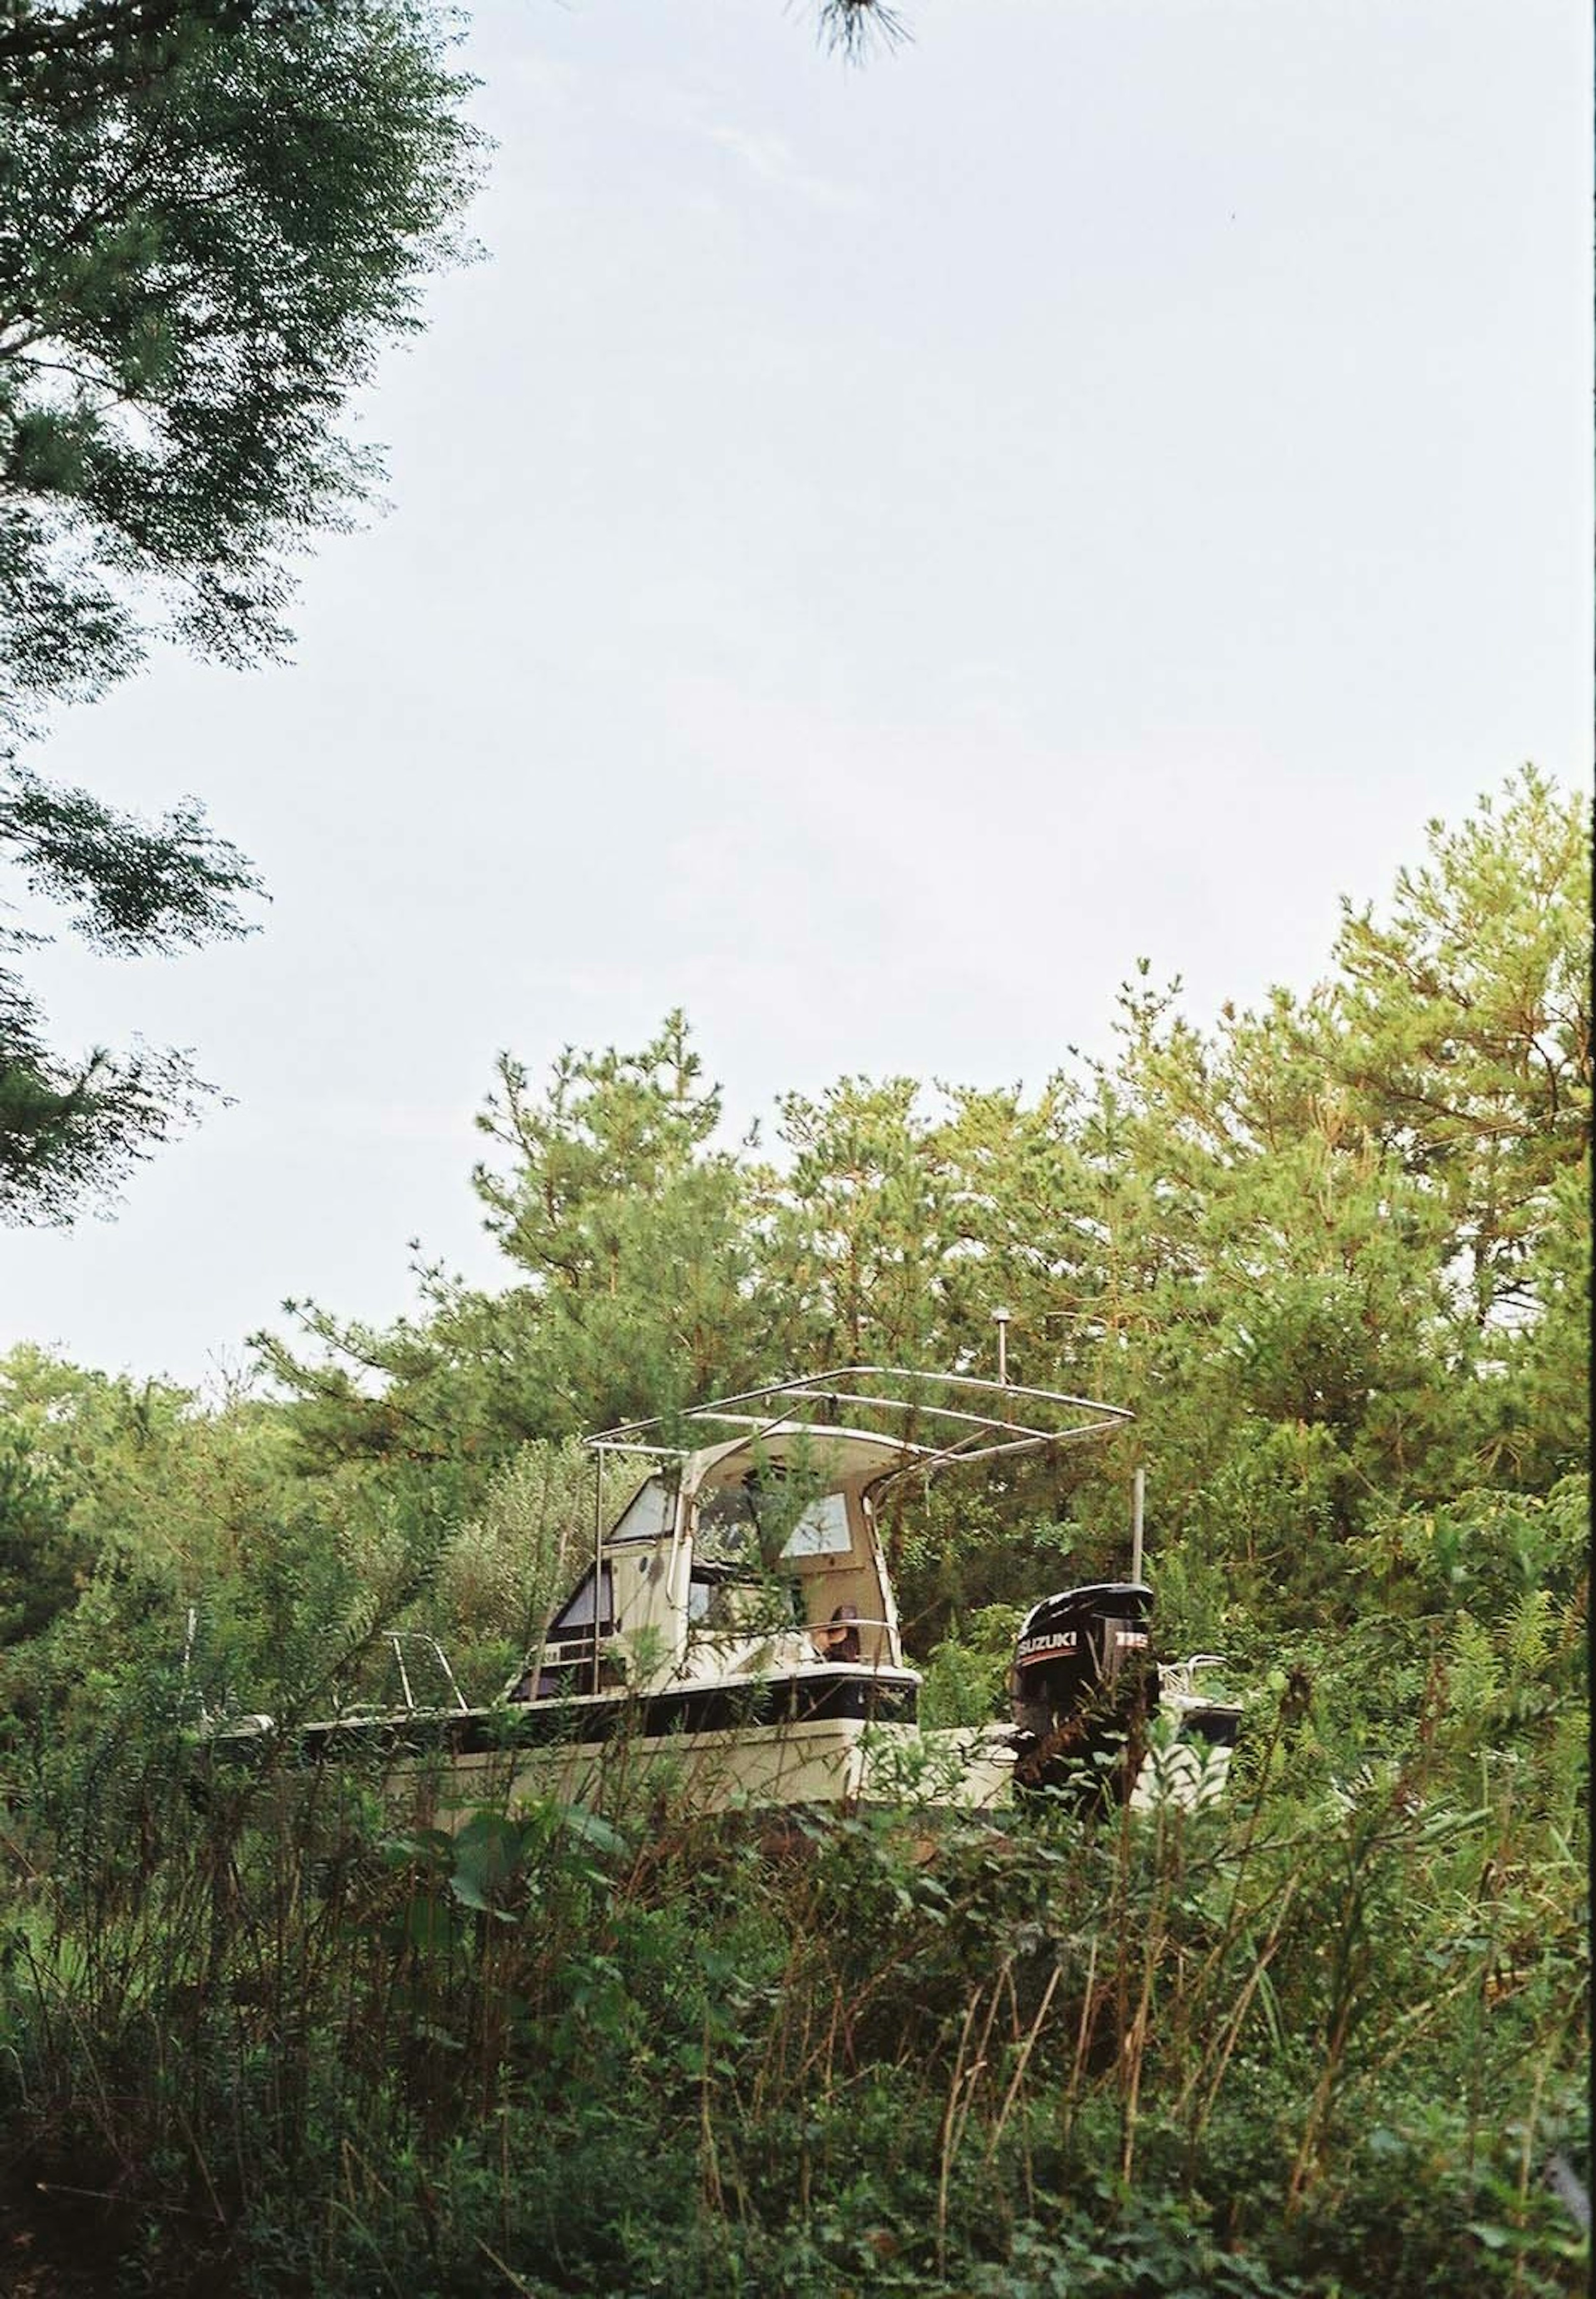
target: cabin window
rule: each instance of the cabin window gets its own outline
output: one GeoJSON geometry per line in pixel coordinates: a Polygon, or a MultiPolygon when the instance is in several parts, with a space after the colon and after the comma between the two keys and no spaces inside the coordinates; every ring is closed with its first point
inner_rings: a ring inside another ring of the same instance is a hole
{"type": "Polygon", "coordinates": [[[849,1553],[852,1544],[845,1498],[840,1492],[822,1495],[804,1513],[782,1549],[784,1558],[849,1553]]]}
{"type": "MultiPolygon", "coordinates": [[[[594,1575],[591,1567],[550,1623],[548,1633],[550,1640],[579,1631],[591,1631],[594,1626],[594,1575]]],[[[618,1624],[615,1619],[611,1568],[607,1562],[603,1567],[601,1594],[602,1614],[598,1632],[604,1636],[614,1632],[618,1624]]]]}
{"type": "Polygon", "coordinates": [[[670,1534],[675,1523],[676,1490],[659,1477],[651,1477],[645,1481],[619,1517],[606,1539],[611,1543],[638,1540],[653,1542],[670,1534]]]}

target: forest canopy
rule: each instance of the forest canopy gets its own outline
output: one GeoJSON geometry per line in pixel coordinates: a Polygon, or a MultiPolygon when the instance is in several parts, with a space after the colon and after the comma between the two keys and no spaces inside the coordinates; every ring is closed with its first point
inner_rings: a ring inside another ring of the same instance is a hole
{"type": "Polygon", "coordinates": [[[292,1303],[301,1338],[262,1342],[310,1460],[495,1463],[530,1440],[553,1440],[808,1365],[865,1362],[989,1368],[993,1308],[1006,1306],[1018,1376],[1131,1407],[1166,1521],[1221,1554],[1245,1519],[1252,1564],[1307,1572],[1318,1542],[1351,1540],[1380,1511],[1500,1475],[1539,1490],[1584,1461],[1583,1266],[1590,1160],[1589,829],[1584,805],[1526,768],[1460,826],[1431,826],[1426,851],[1379,905],[1347,903],[1325,979],[1201,1026],[1142,968],[1119,993],[1115,1057],[1060,1070],[1035,1090],[844,1077],[819,1097],[786,1096],[776,1111],[772,1155],[723,1144],[720,1105],[680,1014],[636,1052],[566,1053],[541,1091],[507,1054],[478,1122],[486,1150],[473,1181],[511,1282],[495,1294],[424,1269],[422,1313],[387,1332],[292,1303]]]}

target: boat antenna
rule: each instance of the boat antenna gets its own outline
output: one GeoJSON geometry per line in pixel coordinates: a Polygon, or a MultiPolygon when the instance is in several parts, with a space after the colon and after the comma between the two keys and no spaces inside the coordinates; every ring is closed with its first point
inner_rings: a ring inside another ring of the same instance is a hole
{"type": "Polygon", "coordinates": [[[997,1328],[997,1378],[1001,1385],[1007,1385],[1007,1332],[1011,1315],[1010,1310],[1004,1306],[993,1311],[993,1319],[997,1328]]]}
{"type": "Polygon", "coordinates": [[[1145,1481],[1145,1467],[1140,1465],[1134,1471],[1131,1570],[1131,1581],[1138,1583],[1142,1581],[1143,1556],[1143,1531],[1145,1481]]]}

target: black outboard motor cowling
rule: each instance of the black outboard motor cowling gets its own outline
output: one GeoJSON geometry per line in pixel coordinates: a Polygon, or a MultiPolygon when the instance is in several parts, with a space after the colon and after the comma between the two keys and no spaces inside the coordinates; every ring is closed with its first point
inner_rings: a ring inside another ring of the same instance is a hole
{"type": "Polygon", "coordinates": [[[1149,1630],[1153,1595],[1145,1583],[1097,1583],[1056,1593],[1034,1606],[1021,1626],[1010,1681],[1017,1756],[1014,1780],[1018,1792],[1064,1791],[1086,1806],[1124,1802],[1131,1792],[1144,1747],[1146,1724],[1158,1707],[1159,1688],[1149,1630]]]}

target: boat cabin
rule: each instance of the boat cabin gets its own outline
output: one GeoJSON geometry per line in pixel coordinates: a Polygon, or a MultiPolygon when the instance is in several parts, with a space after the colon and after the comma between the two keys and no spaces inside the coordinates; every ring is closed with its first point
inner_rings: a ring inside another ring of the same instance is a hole
{"type": "Polygon", "coordinates": [[[510,1689],[512,1701],[546,1700],[624,1689],[643,1693],[728,1678],[784,1676],[811,1668],[902,1669],[902,1659],[896,1611],[878,1533],[875,1489],[928,1448],[875,1432],[784,1420],[652,1468],[596,1541],[591,1559],[551,1617],[539,1661],[510,1689]]]}

